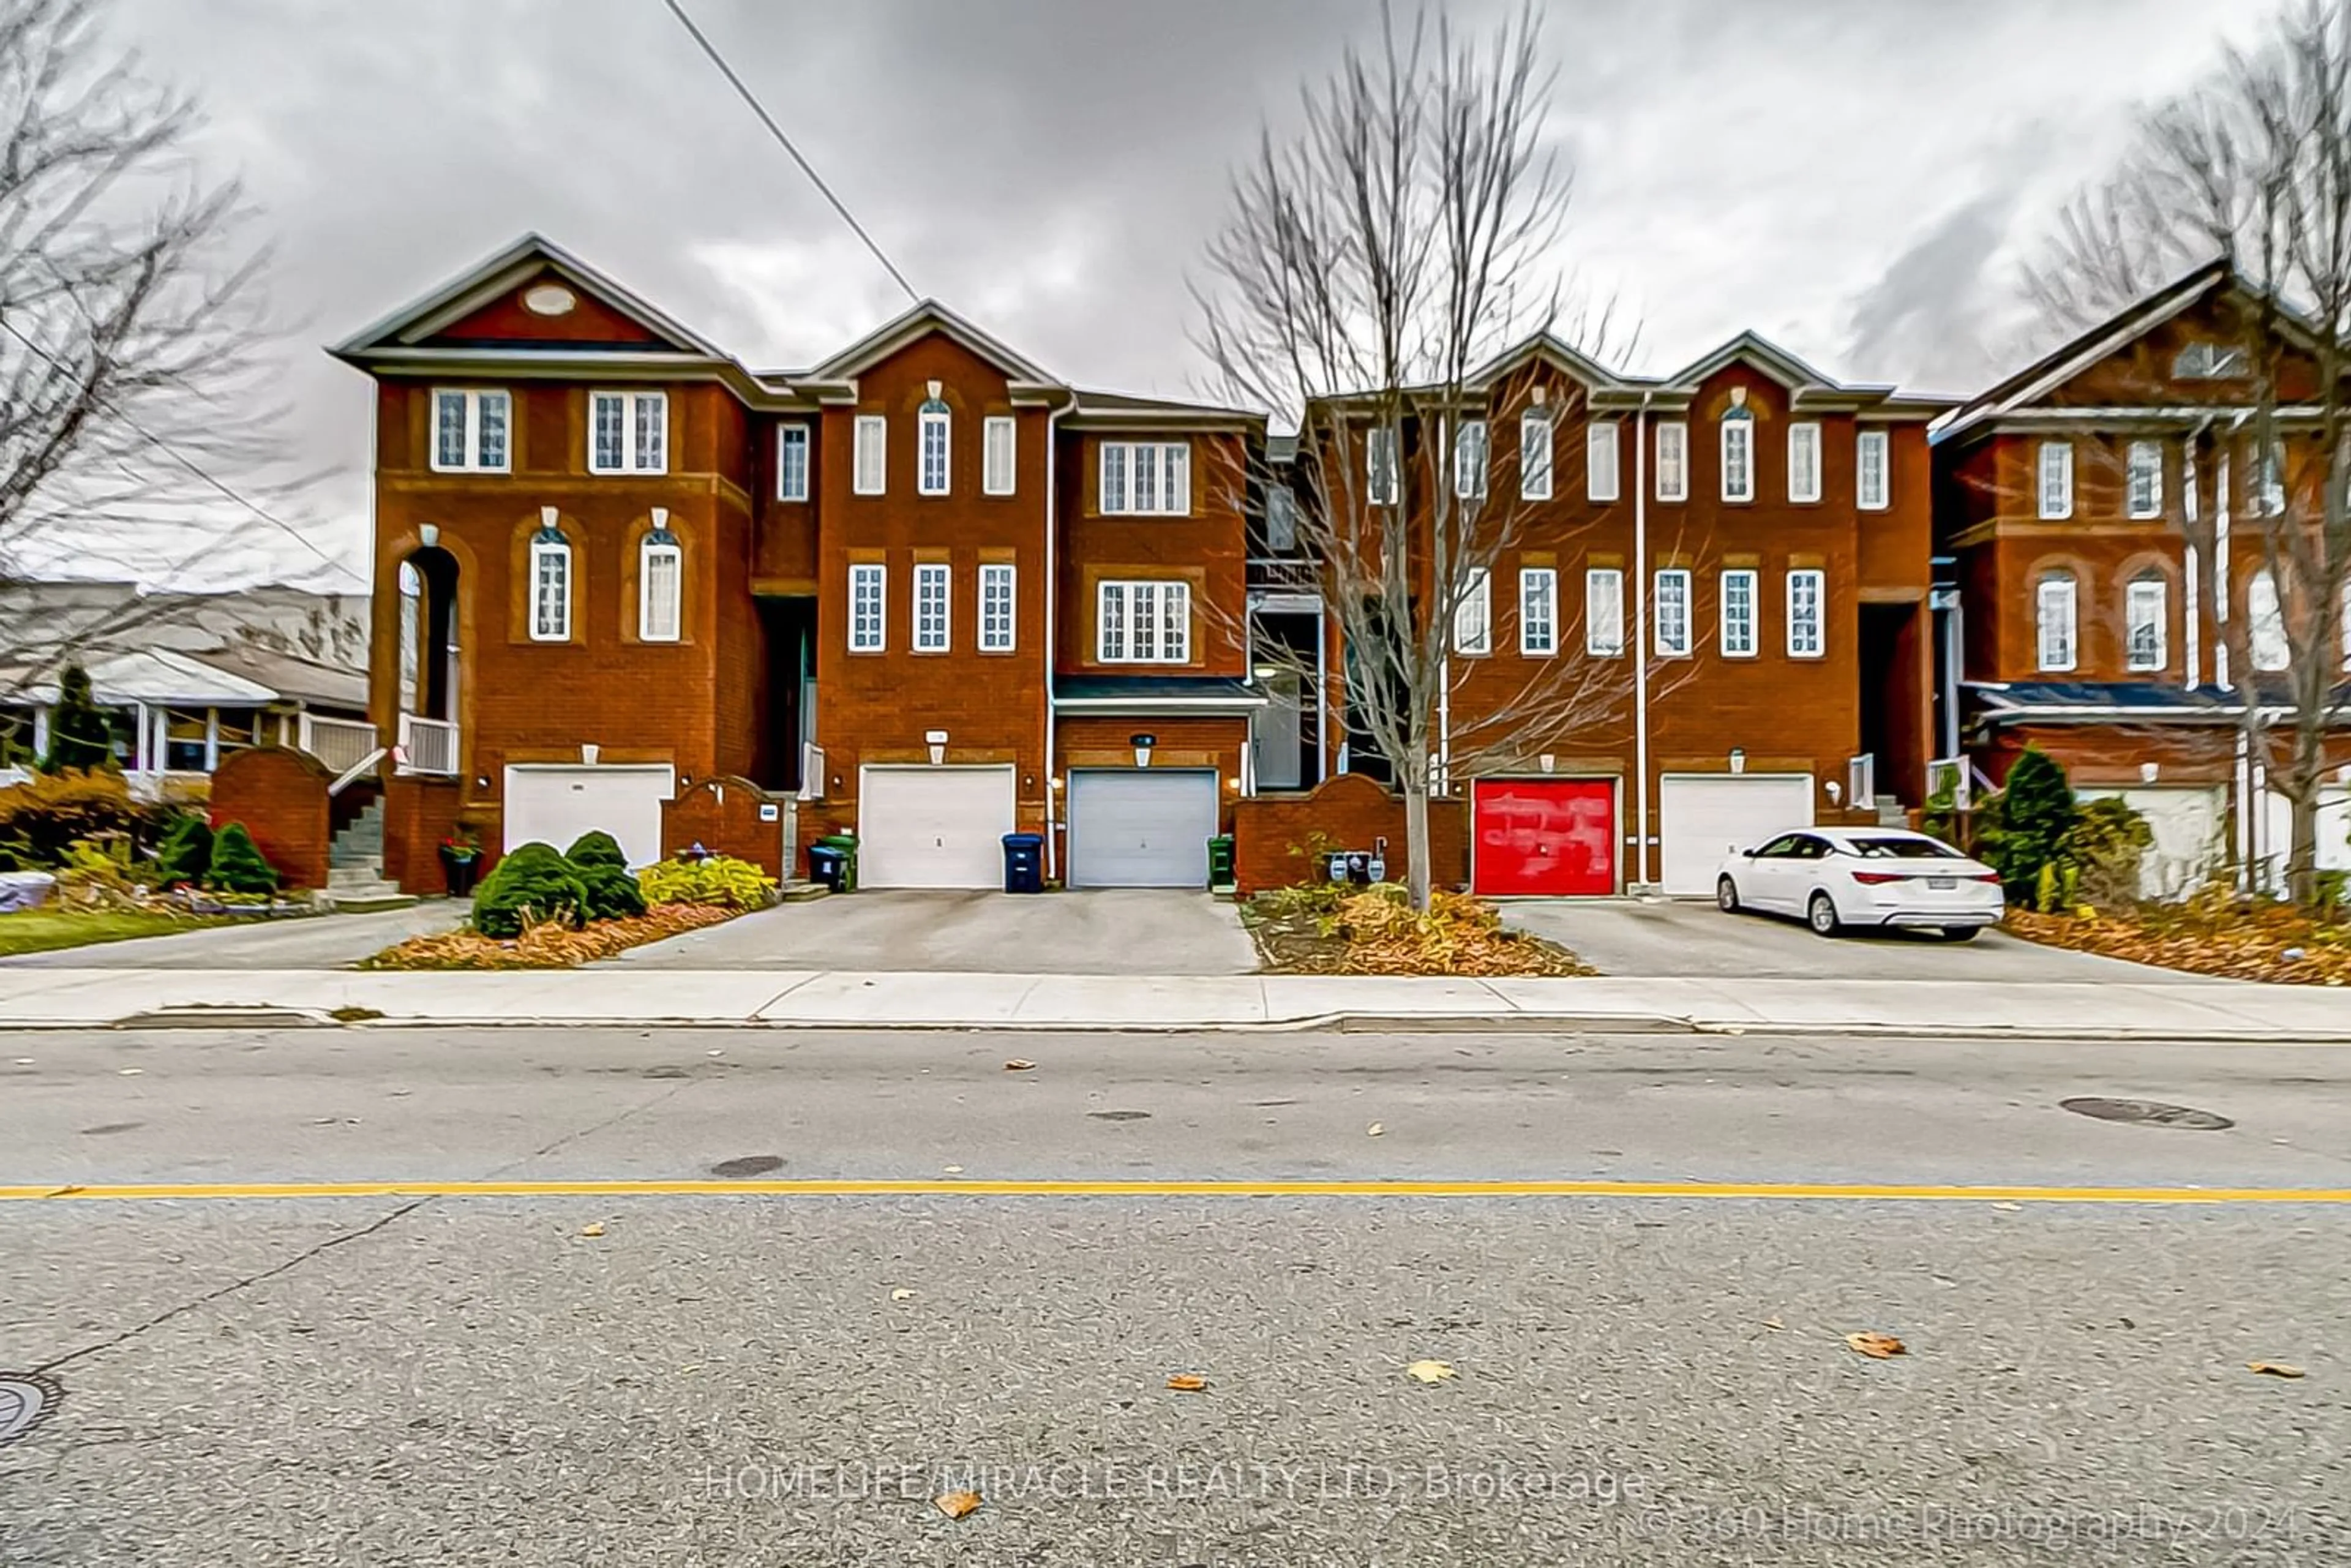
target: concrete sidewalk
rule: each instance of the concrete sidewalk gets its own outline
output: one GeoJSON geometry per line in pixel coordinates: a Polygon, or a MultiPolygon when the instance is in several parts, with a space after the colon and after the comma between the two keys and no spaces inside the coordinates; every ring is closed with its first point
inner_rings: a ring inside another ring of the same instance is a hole
{"type": "Polygon", "coordinates": [[[1789,979],[1722,980],[1618,977],[1499,979],[1271,976],[1140,977],[930,973],[585,970],[501,973],[369,973],[308,970],[0,969],[0,1029],[203,1019],[204,1009],[328,1014],[360,1009],[359,1022],[467,1025],[572,1023],[909,1029],[1258,1030],[1400,1024],[1479,1029],[1660,1029],[1698,1031],[2041,1036],[2107,1040],[2189,1040],[2351,1043],[2351,994],[2342,989],[2217,982],[2208,985],[1789,979]]]}

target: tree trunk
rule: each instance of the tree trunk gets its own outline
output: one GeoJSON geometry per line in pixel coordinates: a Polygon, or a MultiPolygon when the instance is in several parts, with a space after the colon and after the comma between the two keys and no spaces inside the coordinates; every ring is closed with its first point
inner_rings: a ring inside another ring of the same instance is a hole
{"type": "Polygon", "coordinates": [[[1429,796],[1425,779],[1408,779],[1405,786],[1406,852],[1408,901],[1415,911],[1423,913],[1429,907],[1431,886],[1431,857],[1429,839],[1429,796]]]}
{"type": "Polygon", "coordinates": [[[2314,789],[2291,800],[2291,844],[2287,882],[2289,895],[2297,908],[2314,909],[2318,902],[2317,855],[2318,791],[2314,789]]]}

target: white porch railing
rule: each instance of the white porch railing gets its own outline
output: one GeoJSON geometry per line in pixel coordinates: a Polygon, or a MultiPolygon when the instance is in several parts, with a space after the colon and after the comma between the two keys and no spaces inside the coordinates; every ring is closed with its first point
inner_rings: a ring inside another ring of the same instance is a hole
{"type": "Polygon", "coordinates": [[[455,723],[404,714],[399,719],[398,754],[401,768],[405,772],[450,776],[458,771],[458,728],[455,723]]]}
{"type": "Polygon", "coordinates": [[[823,748],[814,743],[803,743],[801,782],[797,797],[801,800],[820,800],[824,799],[826,758],[823,748]]]}
{"type": "Polygon", "coordinates": [[[305,714],[300,715],[298,734],[298,748],[314,756],[337,776],[354,767],[378,748],[375,727],[370,723],[305,714]]]}

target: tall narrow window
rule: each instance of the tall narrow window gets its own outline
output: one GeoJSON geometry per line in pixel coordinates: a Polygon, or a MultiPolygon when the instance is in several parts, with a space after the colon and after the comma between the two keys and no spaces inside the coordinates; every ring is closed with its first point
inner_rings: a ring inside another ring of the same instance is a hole
{"type": "Polygon", "coordinates": [[[510,394],[503,390],[438,389],[434,392],[434,434],[431,468],[444,472],[507,472],[509,467],[510,394]]]}
{"type": "Polygon", "coordinates": [[[2073,513],[2074,452],[2069,441],[2044,441],[2038,447],[2038,515],[2042,519],[2059,520],[2070,518],[2073,513]]]}
{"type": "Polygon", "coordinates": [[[1606,657],[1621,655],[1625,648],[1624,623],[1624,573],[1616,568],[1592,568],[1586,573],[1585,628],[1587,654],[1606,657]]]}
{"type": "Polygon", "coordinates": [[[1691,650],[1690,604],[1691,573],[1684,569],[1658,570],[1654,578],[1655,651],[1662,656],[1686,656],[1691,650]]]}
{"type": "Polygon", "coordinates": [[[1687,425],[1679,420],[1658,423],[1656,435],[1656,499],[1662,502],[1682,502],[1687,499],[1687,425]]]}
{"type": "Polygon", "coordinates": [[[2161,577],[2144,576],[2129,583],[2126,591],[2126,665],[2133,672],[2160,672],[2168,664],[2168,585],[2161,577]]]}
{"type": "Polygon", "coordinates": [[[2057,673],[2074,670],[2076,663],[2076,590],[2074,578],[2069,573],[2051,573],[2041,578],[2036,592],[2037,662],[2041,671],[2057,673]]]}
{"type": "Polygon", "coordinates": [[[1755,499],[1754,449],[1754,421],[1743,409],[1733,409],[1723,420],[1720,426],[1721,461],[1721,497],[1725,502],[1746,503],[1755,499]]]}
{"type": "Polygon", "coordinates": [[[1885,509],[1889,506],[1890,486],[1890,434],[1885,429],[1865,429],[1858,433],[1856,439],[1856,504],[1859,508],[1870,510],[1885,509]]]}
{"type": "Polygon", "coordinates": [[[854,422],[853,492],[860,496],[881,496],[886,492],[886,471],[887,418],[883,415],[858,415],[854,422]]]}
{"type": "Polygon", "coordinates": [[[1618,466],[1619,446],[1619,426],[1614,422],[1596,422],[1587,425],[1587,500],[1604,503],[1618,500],[1620,492],[1618,466]]]}
{"type": "Polygon", "coordinates": [[[641,473],[663,473],[666,471],[666,394],[656,392],[637,392],[631,399],[632,425],[631,446],[633,469],[641,473]]]}
{"type": "Polygon", "coordinates": [[[777,455],[778,499],[789,502],[805,502],[809,499],[810,430],[809,424],[797,423],[778,425],[777,455]]]}
{"type": "Polygon", "coordinates": [[[1015,616],[1016,567],[1009,563],[983,563],[979,569],[979,651],[996,653],[1014,651],[1017,638],[1015,616]]]}
{"type": "Polygon", "coordinates": [[[2273,444],[2254,465],[2254,504],[2263,516],[2276,517],[2284,514],[2286,496],[2283,453],[2273,444]]]}
{"type": "Polygon", "coordinates": [[[2134,440],[2128,445],[2126,460],[2126,508],[2128,517],[2138,519],[2155,518],[2162,515],[2162,446],[2154,440],[2134,440]]]}
{"type": "Polygon", "coordinates": [[[949,490],[951,414],[947,405],[935,396],[925,402],[918,412],[918,495],[935,497],[946,496],[949,490]]]}
{"type": "Polygon", "coordinates": [[[881,652],[886,645],[885,595],[887,567],[879,563],[853,563],[849,568],[850,605],[849,644],[851,652],[881,652]]]}
{"type": "Polygon", "coordinates": [[[1266,493],[1266,525],[1269,548],[1277,554],[1289,554],[1297,548],[1297,497],[1286,482],[1277,480],[1270,485],[1266,493]]]}
{"type": "Polygon", "coordinates": [[[1816,503],[1822,495],[1821,448],[1821,427],[1817,423],[1805,422],[1790,424],[1788,435],[1788,498],[1792,503],[1816,503]]]}
{"type": "Polygon", "coordinates": [[[1163,510],[1160,499],[1158,447],[1145,444],[1136,446],[1132,453],[1131,462],[1134,510],[1139,513],[1156,513],[1163,510]]]}
{"type": "Polygon", "coordinates": [[[1539,410],[1530,410],[1523,414],[1520,423],[1520,499],[1548,501],[1552,497],[1552,427],[1547,416],[1539,410]]]}
{"type": "Polygon", "coordinates": [[[639,640],[647,643],[677,642],[681,636],[683,580],[682,547],[676,535],[667,528],[665,512],[656,508],[653,528],[645,537],[640,548],[639,576],[640,603],[639,640]]]}
{"type": "Polygon", "coordinates": [[[1105,515],[1123,514],[1132,510],[1127,485],[1129,444],[1103,442],[1100,449],[1099,510],[1105,515]]]}
{"type": "Polygon", "coordinates": [[[1486,567],[1469,568],[1463,574],[1454,609],[1453,644],[1456,653],[1472,655],[1483,655],[1491,652],[1491,593],[1490,572],[1486,567]]]}
{"type": "Polygon", "coordinates": [[[1365,450],[1367,496],[1373,505],[1394,505],[1399,500],[1399,468],[1395,429],[1391,426],[1374,426],[1367,432],[1365,450]]]}
{"type": "Polygon", "coordinates": [[[590,394],[590,469],[596,474],[658,474],[666,472],[666,393],[656,392],[594,391],[590,394]]]}
{"type": "Polygon", "coordinates": [[[1528,568],[1520,572],[1520,611],[1519,639],[1521,654],[1532,657],[1550,657],[1558,652],[1557,572],[1550,568],[1528,568]]]}
{"type": "Polygon", "coordinates": [[[1816,569],[1802,569],[1790,571],[1787,580],[1787,649],[1790,658],[1819,658],[1824,654],[1824,572],[1816,569]]]}
{"type": "Polygon", "coordinates": [[[1105,515],[1188,515],[1190,508],[1188,443],[1102,442],[1100,446],[1098,497],[1100,511],[1105,515]]]}
{"type": "Polygon", "coordinates": [[[1488,425],[1484,420],[1464,421],[1458,428],[1455,461],[1455,486],[1457,497],[1464,499],[1481,498],[1488,493],[1489,458],[1488,425]]]}
{"type": "Polygon", "coordinates": [[[572,551],[565,536],[549,517],[534,536],[530,547],[532,596],[530,632],[533,641],[565,642],[570,639],[572,551]]]}
{"type": "Polygon", "coordinates": [[[1016,485],[1016,424],[1013,416],[988,416],[983,424],[983,491],[987,496],[1001,497],[1014,495],[1016,485]]]}
{"type": "Polygon", "coordinates": [[[951,646],[950,627],[951,567],[945,563],[918,563],[914,570],[914,610],[913,646],[916,652],[946,652],[951,646]]]}
{"type": "Polygon", "coordinates": [[[2251,657],[2256,671],[2275,672],[2286,670],[2292,663],[2292,651],[2276,579],[2266,566],[2256,572],[2248,587],[2248,626],[2251,657]]]}
{"type": "Polygon", "coordinates": [[[1723,571],[1720,580],[1720,653],[1726,657],[1740,658],[1753,657],[1757,653],[1757,571],[1742,569],[1723,571]]]}

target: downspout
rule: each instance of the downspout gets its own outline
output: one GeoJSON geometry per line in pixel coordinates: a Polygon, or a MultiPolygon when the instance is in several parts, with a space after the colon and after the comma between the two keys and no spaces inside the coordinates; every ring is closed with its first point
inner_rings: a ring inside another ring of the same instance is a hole
{"type": "Polygon", "coordinates": [[[2185,687],[2191,691],[2200,683],[2202,667],[2201,561],[2195,531],[2199,515],[2199,479],[2197,453],[2211,420],[2200,422],[2188,436],[2183,452],[2181,498],[2183,523],[2183,617],[2185,687]]]}
{"type": "Polygon", "coordinates": [[[1056,542],[1059,529],[1057,486],[1059,459],[1057,427],[1067,403],[1049,409],[1044,446],[1046,461],[1044,522],[1044,629],[1042,637],[1045,692],[1044,773],[1044,874],[1047,881],[1058,880],[1059,838],[1055,801],[1057,724],[1055,678],[1058,653],[1056,542]]]}
{"type": "MultiPolygon", "coordinates": [[[[1636,420],[1635,540],[1633,577],[1635,693],[1636,849],[1634,889],[1649,887],[1651,838],[1648,706],[1649,643],[1646,629],[1647,570],[1646,522],[1648,440],[1646,423],[1652,394],[1644,391],[1636,420]]],[[[1686,478],[1689,461],[1687,436],[1683,457],[1686,478]]]]}

